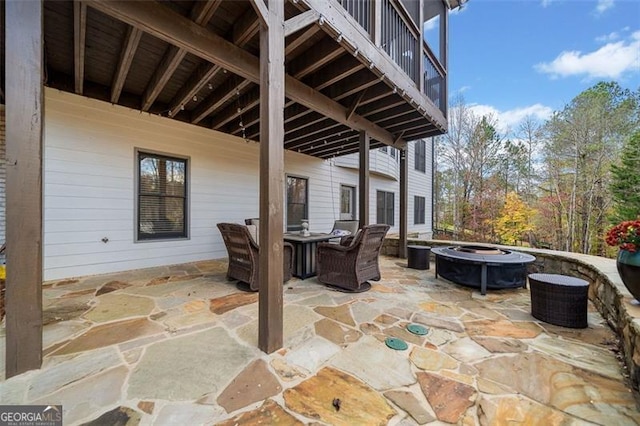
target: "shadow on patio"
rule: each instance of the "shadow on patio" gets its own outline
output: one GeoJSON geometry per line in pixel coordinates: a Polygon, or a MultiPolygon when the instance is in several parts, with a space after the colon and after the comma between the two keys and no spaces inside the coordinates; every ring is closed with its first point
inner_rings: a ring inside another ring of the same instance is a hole
{"type": "MultiPolygon", "coordinates": [[[[479,292],[434,278],[433,269],[425,271],[406,269],[406,262],[393,257],[381,257],[382,279],[367,293],[346,294],[329,290],[312,278],[302,281],[294,279],[284,285],[284,326],[285,348],[268,356],[257,349],[257,293],[241,293],[225,278],[226,261],[210,261],[44,283],[44,361],[42,370],[32,371],[0,383],[2,404],[63,404],[65,424],[125,424],[230,424],[298,424],[318,422],[330,424],[427,424],[438,421],[468,425],[517,423],[540,424],[639,424],[640,416],[632,390],[626,383],[616,356],[616,337],[590,303],[589,328],[578,331],[541,323],[531,316],[528,289],[493,291],[482,297],[479,292]],[[385,337],[398,337],[410,343],[406,351],[395,351],[385,346],[385,337]],[[412,335],[404,328],[412,322],[428,327],[427,336],[412,335]]],[[[4,357],[4,327],[0,349],[4,357]]]]}

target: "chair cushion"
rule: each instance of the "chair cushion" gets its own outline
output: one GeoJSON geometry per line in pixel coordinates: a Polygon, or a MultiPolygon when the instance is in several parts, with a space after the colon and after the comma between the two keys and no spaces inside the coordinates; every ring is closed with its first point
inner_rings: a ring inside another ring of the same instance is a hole
{"type": "Polygon", "coordinates": [[[253,240],[256,244],[259,244],[259,231],[257,225],[253,224],[251,225],[245,225],[247,228],[253,240]]]}

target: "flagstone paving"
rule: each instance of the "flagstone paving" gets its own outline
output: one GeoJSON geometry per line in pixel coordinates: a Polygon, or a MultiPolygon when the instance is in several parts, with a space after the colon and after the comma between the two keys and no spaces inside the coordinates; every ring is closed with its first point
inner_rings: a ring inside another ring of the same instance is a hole
{"type": "MultiPolygon", "coordinates": [[[[381,257],[382,277],[367,293],[347,294],[326,289],[314,278],[290,281],[284,285],[284,348],[269,355],[258,350],[258,294],[238,292],[235,283],[225,280],[226,262],[208,261],[44,283],[44,367],[0,382],[1,404],[63,404],[65,425],[198,425],[251,425],[264,424],[291,425],[440,425],[444,424],[481,425],[521,424],[542,425],[640,425],[638,397],[630,388],[617,357],[616,336],[590,304],[588,329],[574,330],[542,323],[531,316],[528,289],[493,291],[486,294],[434,278],[433,269],[424,271],[406,269],[406,262],[392,257],[381,257]],[[396,351],[384,345],[387,337],[401,338],[408,343],[408,350],[396,351]],[[427,328],[427,335],[414,335],[405,328],[414,322],[427,328]]],[[[0,330],[0,348],[4,357],[4,325],[0,330]]]]}

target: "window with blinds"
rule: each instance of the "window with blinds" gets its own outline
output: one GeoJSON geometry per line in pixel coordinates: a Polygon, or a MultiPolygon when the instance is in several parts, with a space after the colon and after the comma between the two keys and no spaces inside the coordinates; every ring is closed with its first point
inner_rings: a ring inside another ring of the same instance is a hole
{"type": "Polygon", "coordinates": [[[422,172],[426,172],[426,144],[424,140],[419,140],[415,142],[415,169],[422,172]]]}
{"type": "Polygon", "coordinates": [[[425,197],[419,196],[414,196],[414,224],[425,224],[425,197]]]}
{"type": "Polygon", "coordinates": [[[137,239],[142,240],[187,238],[187,159],[171,157],[157,154],[137,151],[137,203],[137,239]]]}
{"type": "Polygon", "coordinates": [[[286,201],[287,205],[287,231],[294,231],[302,229],[302,219],[308,219],[308,183],[307,179],[293,176],[287,176],[287,197],[286,201]]]}
{"type": "Polygon", "coordinates": [[[377,224],[387,224],[394,227],[394,192],[379,191],[378,189],[377,194],[377,224]]]}

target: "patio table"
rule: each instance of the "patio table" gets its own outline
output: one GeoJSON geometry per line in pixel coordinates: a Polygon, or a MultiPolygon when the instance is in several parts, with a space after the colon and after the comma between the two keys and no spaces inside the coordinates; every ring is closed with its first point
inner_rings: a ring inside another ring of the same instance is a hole
{"type": "Polygon", "coordinates": [[[330,240],[336,236],[328,233],[313,233],[309,236],[305,236],[295,233],[284,233],[284,241],[291,243],[294,247],[294,262],[293,275],[303,279],[316,275],[316,251],[318,243],[330,240]]]}

